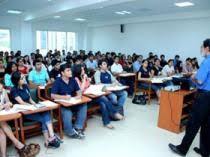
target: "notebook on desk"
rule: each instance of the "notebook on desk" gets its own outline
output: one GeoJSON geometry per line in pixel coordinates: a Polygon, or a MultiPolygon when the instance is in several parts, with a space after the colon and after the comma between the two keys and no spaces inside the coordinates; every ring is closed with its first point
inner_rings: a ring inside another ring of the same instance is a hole
{"type": "Polygon", "coordinates": [[[83,99],[78,99],[73,97],[68,100],[62,99],[55,99],[54,101],[58,102],[62,102],[72,104],[77,104],[81,102],[82,100],[83,99]]]}

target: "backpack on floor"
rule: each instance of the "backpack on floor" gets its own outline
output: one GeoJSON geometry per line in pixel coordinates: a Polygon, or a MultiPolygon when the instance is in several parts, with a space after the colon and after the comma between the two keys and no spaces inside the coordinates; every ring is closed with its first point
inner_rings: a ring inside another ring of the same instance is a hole
{"type": "Polygon", "coordinates": [[[135,95],[132,101],[133,104],[142,105],[146,105],[147,102],[146,95],[135,95]]]}

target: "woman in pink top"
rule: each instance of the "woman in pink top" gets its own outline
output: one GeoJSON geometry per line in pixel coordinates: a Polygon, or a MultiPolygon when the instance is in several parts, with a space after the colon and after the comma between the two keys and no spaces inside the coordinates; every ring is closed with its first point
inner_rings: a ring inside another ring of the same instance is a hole
{"type": "MultiPolygon", "coordinates": [[[[99,104],[102,114],[102,119],[104,126],[110,129],[114,129],[114,126],[111,124],[110,117],[116,120],[122,120],[123,118],[123,116],[117,112],[113,105],[106,96],[101,96],[95,99],[94,98],[94,102],[99,104]]],[[[90,81],[92,81],[88,77],[85,71],[85,68],[80,65],[75,65],[73,70],[73,74],[82,92],[84,93],[84,92],[90,85],[90,81]]]]}

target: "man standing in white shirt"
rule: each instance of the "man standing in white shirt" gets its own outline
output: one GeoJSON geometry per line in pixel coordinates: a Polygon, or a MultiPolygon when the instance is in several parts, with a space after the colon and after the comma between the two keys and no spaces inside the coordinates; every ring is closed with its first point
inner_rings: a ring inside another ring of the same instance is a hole
{"type": "Polygon", "coordinates": [[[119,64],[119,58],[117,55],[114,59],[114,62],[112,66],[111,67],[111,72],[114,74],[112,75],[116,75],[119,74],[123,72],[123,69],[121,64],[119,64]]]}

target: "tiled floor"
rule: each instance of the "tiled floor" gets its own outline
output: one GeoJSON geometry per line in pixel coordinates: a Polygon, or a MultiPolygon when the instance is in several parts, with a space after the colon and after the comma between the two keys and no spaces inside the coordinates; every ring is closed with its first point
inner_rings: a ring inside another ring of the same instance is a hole
{"type": "MultiPolygon", "coordinates": [[[[38,157],[115,157],[129,157],[176,157],[177,155],[173,154],[168,148],[168,143],[171,142],[175,144],[179,144],[183,136],[183,133],[178,135],[158,128],[157,125],[159,109],[159,106],[154,103],[152,105],[140,106],[131,103],[129,98],[126,105],[126,120],[118,122],[113,122],[113,125],[116,127],[115,130],[108,130],[102,126],[101,118],[97,116],[94,117],[88,121],[88,127],[86,131],[86,136],[85,140],[74,140],[64,136],[64,142],[59,149],[53,150],[44,148],[43,144],[43,140],[42,136],[33,138],[26,141],[28,142],[38,142],[41,146],[41,151],[38,157]]],[[[192,148],[198,145],[199,141],[197,137],[192,146],[189,153],[188,152],[187,157],[198,157],[198,155],[193,152],[192,148]]],[[[7,151],[11,156],[16,154],[13,148],[7,151]]]]}

